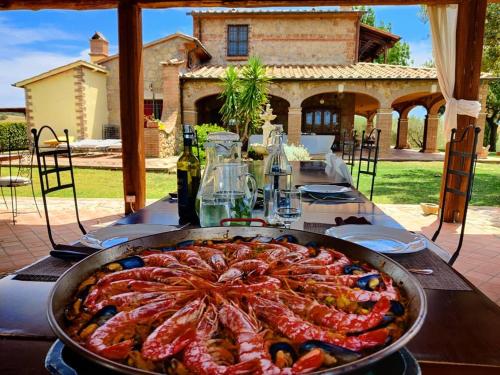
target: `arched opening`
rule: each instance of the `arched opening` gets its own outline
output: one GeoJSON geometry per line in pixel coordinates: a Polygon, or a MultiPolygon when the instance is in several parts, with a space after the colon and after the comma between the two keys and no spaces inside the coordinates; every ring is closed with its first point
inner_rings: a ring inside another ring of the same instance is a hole
{"type": "Polygon", "coordinates": [[[408,126],[408,143],[412,149],[417,149],[423,152],[426,148],[427,130],[427,116],[428,112],[426,108],[422,105],[418,105],[413,107],[407,112],[408,126]]]}
{"type": "Polygon", "coordinates": [[[201,98],[196,101],[197,121],[198,124],[214,124],[223,125],[222,117],[219,112],[223,104],[223,100],[219,98],[219,94],[214,94],[201,98]]]}
{"type": "Polygon", "coordinates": [[[394,148],[397,148],[398,138],[400,135],[400,126],[399,128],[400,113],[397,111],[393,111],[392,113],[392,117],[391,138],[391,146],[394,146],[394,148]]]}
{"type": "MultiPolygon", "coordinates": [[[[223,126],[222,116],[219,113],[224,101],[220,98],[218,93],[201,98],[196,101],[197,121],[198,124],[211,123],[223,126]]],[[[288,110],[290,105],[288,101],[280,97],[272,95],[268,95],[269,101],[274,113],[277,117],[273,122],[275,124],[282,124],[285,131],[286,132],[288,128],[288,110]]],[[[260,127],[257,132],[261,132],[260,127]]]]}
{"type": "Polygon", "coordinates": [[[268,95],[269,99],[269,103],[273,111],[276,116],[275,120],[272,121],[273,124],[279,124],[283,125],[283,129],[286,134],[288,131],[288,113],[290,105],[288,101],[278,96],[272,95],[268,95]]]}

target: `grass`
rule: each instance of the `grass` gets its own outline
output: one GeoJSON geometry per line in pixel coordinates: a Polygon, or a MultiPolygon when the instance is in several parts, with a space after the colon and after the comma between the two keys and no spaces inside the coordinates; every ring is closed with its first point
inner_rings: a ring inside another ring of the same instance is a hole
{"type": "MultiPolygon", "coordinates": [[[[374,198],[375,203],[412,204],[417,204],[423,202],[438,203],[443,162],[379,162],[378,167],[378,173],[375,181],[374,198]]],[[[82,198],[119,198],[123,197],[122,176],[121,171],[94,169],[75,168],[75,175],[77,190],[77,197],[82,198]]],[[[500,165],[479,163],[477,167],[471,204],[479,206],[500,206],[500,165]]],[[[176,175],[162,172],[147,172],[147,199],[159,199],[176,190],[176,175]]],[[[372,176],[362,175],[360,182],[360,190],[368,195],[372,176]]],[[[54,197],[71,197],[71,193],[68,189],[50,194],[54,197]]],[[[31,191],[29,187],[18,188],[18,196],[31,196],[31,191]]],[[[36,194],[40,195],[38,189],[38,176],[35,170],[35,186],[36,194]]],[[[354,182],[357,177],[357,167],[353,172],[354,182]]],[[[9,189],[3,189],[8,197],[9,189]]],[[[52,179],[51,184],[56,181],[52,179]]]]}

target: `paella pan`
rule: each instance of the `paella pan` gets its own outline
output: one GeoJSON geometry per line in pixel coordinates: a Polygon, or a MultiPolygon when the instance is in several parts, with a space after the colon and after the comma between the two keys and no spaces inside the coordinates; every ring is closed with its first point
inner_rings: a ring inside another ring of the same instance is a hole
{"type": "Polygon", "coordinates": [[[97,253],[85,259],[66,272],[58,281],[50,296],[49,321],[56,334],[68,345],[81,355],[102,365],[124,373],[176,373],[243,374],[346,373],[371,364],[400,349],[416,334],[425,317],[426,303],[423,290],[413,276],[389,258],[357,245],[339,239],[307,232],[269,228],[242,227],[222,227],[173,231],[139,239],[97,253]]]}

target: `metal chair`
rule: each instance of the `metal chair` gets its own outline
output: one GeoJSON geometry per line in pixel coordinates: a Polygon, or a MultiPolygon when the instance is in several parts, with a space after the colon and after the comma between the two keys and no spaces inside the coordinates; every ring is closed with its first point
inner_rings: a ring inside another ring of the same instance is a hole
{"type": "Polygon", "coordinates": [[[343,138],[341,143],[342,159],[345,164],[350,166],[350,172],[352,176],[352,174],[355,162],[356,135],[356,130],[353,130],[348,134],[347,130],[344,130],[343,138]],[[348,136],[352,135],[351,137],[348,136]]]}
{"type": "Polygon", "coordinates": [[[41,214],[36,200],[32,177],[33,158],[34,150],[29,139],[26,134],[18,135],[13,131],[9,131],[7,143],[4,147],[0,147],[0,151],[7,157],[8,167],[8,175],[2,175],[1,164],[0,165],[0,188],[3,200],[8,209],[8,205],[4,193],[4,188],[10,188],[11,206],[12,219],[14,226],[18,215],[17,188],[30,185],[33,199],[38,213],[41,218],[41,214]]]}
{"type": "Polygon", "coordinates": [[[53,238],[48,210],[47,195],[56,191],[67,189],[71,189],[73,194],[77,224],[83,234],[86,234],[86,230],[80,222],[71,155],[71,151],[67,129],[64,130],[66,139],[61,140],[50,126],[44,125],[39,130],[33,129],[35,151],[37,159],[41,190],[49,239],[54,249],[51,253],[52,256],[66,255],[73,250],[76,252],[80,251],[83,247],[56,243],[53,238]],[[40,148],[40,140],[43,133],[51,132],[50,138],[55,138],[60,145],[55,148],[40,148]],[[59,158],[67,154],[68,161],[68,165],[61,165],[59,158]],[[69,181],[63,181],[64,174],[69,174],[69,181]],[[54,165],[48,166],[47,159],[51,159],[54,165]]]}
{"type": "Polygon", "coordinates": [[[378,159],[379,149],[379,143],[381,131],[380,129],[372,129],[368,136],[365,138],[365,131],[362,132],[361,144],[360,151],[359,164],[356,189],[360,188],[359,187],[360,175],[363,174],[371,175],[372,177],[370,193],[370,201],[372,200],[373,194],[374,183],[376,175],[378,159]],[[364,161],[367,164],[363,164],[364,161]]]}
{"type": "Polygon", "coordinates": [[[459,241],[457,248],[448,262],[449,265],[453,265],[459,255],[462,246],[466,221],[469,202],[471,198],[477,157],[476,150],[480,128],[470,125],[465,128],[461,137],[457,140],[457,129],[452,129],[451,137],[447,155],[447,161],[445,173],[445,184],[443,192],[440,213],[440,220],[439,225],[432,238],[432,242],[436,240],[440,233],[444,219],[444,213],[446,205],[446,198],[448,194],[452,194],[465,197],[464,208],[463,214],[461,218],[461,229],[459,241]],[[468,138],[472,133],[473,139],[471,152],[463,151],[457,151],[457,145],[463,142],[467,145],[468,138]],[[460,169],[453,169],[453,165],[460,164],[460,169]],[[463,186],[467,187],[465,192],[460,188],[463,186]],[[457,163],[453,162],[458,159],[457,163]]]}

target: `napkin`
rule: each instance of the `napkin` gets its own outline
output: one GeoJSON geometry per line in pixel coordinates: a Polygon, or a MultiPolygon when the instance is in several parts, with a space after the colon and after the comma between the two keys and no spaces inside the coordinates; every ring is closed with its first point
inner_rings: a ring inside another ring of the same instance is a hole
{"type": "Polygon", "coordinates": [[[326,162],[325,172],[328,176],[336,178],[334,180],[340,179],[345,181],[352,185],[353,183],[352,177],[346,165],[342,159],[337,156],[330,150],[325,156],[325,164],[326,162]]]}

